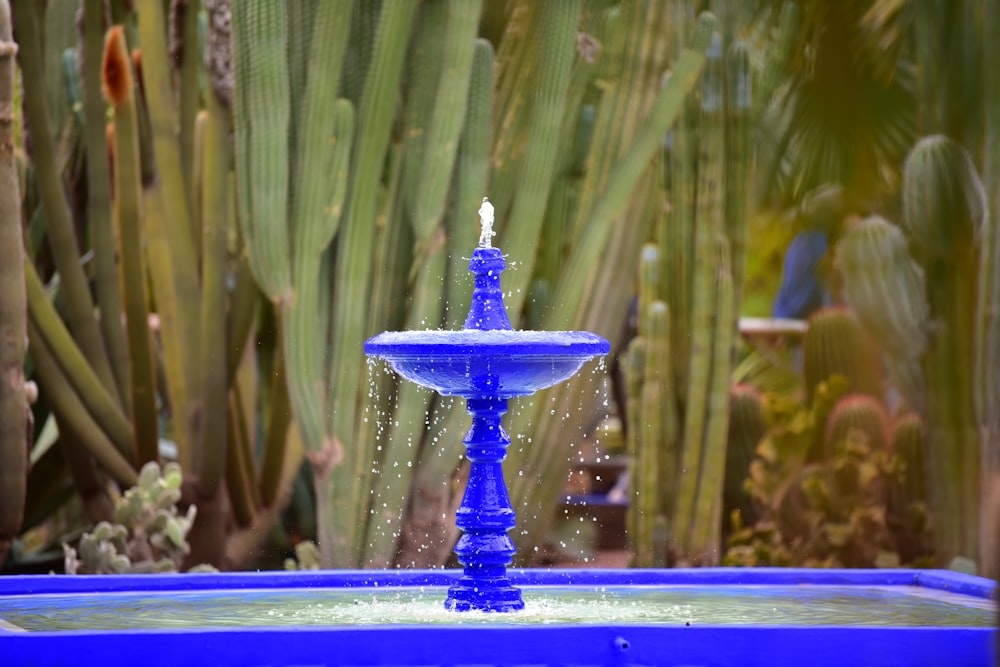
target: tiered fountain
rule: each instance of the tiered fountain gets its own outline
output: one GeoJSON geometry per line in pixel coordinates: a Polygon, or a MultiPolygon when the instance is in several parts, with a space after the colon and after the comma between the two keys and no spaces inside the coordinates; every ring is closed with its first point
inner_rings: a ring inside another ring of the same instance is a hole
{"type": "Polygon", "coordinates": [[[403,377],[446,394],[465,397],[474,422],[465,442],[471,464],[467,489],[456,521],[464,533],[455,549],[465,571],[350,571],[100,576],[25,576],[0,578],[0,665],[135,667],[142,665],[263,665],[646,664],[729,667],[880,665],[884,667],[988,667],[993,647],[993,581],[935,570],[802,570],[771,568],[672,570],[506,570],[515,549],[507,534],[515,520],[500,466],[510,441],[500,424],[508,399],[561,382],[576,373],[587,359],[608,353],[608,343],[592,333],[512,331],[499,286],[505,259],[491,244],[491,207],[483,201],[483,235],[469,265],[476,278],[472,307],[464,330],[384,333],[366,342],[365,353],[385,359],[403,377]],[[518,584],[531,588],[527,609],[515,614],[476,613],[520,610],[525,607],[518,584]],[[446,611],[438,601],[447,589],[446,611]]]}
{"type": "Polygon", "coordinates": [[[516,524],[501,465],[510,440],[500,423],[510,397],[527,395],[561,382],[575,374],[588,359],[609,353],[609,341],[589,332],[550,332],[513,330],[503,300],[500,277],[506,266],[501,250],[491,247],[493,208],[486,197],[479,211],[482,226],[479,247],[474,250],[469,266],[476,279],[472,300],[463,331],[410,331],[382,333],[366,341],[365,354],[385,359],[401,377],[449,396],[464,396],[473,421],[464,443],[471,463],[466,491],[455,522],[464,533],[455,549],[465,574],[458,585],[450,589],[445,607],[455,610],[513,611],[524,607],[520,589],[511,586],[505,572],[516,549],[507,533],[516,524]]]}

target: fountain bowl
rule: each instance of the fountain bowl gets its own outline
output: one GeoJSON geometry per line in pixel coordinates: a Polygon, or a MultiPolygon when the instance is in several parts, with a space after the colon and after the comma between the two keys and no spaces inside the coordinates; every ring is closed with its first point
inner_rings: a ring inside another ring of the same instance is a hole
{"type": "Polygon", "coordinates": [[[578,372],[585,362],[594,357],[609,354],[609,342],[595,334],[587,332],[464,329],[453,331],[438,330],[385,332],[368,340],[364,347],[365,354],[386,360],[394,371],[407,380],[432,389],[443,395],[471,398],[487,395],[502,399],[526,395],[562,382],[578,372]]]}
{"type": "Polygon", "coordinates": [[[216,666],[221,665],[601,665],[654,664],[669,667],[851,667],[984,667],[991,666],[994,640],[993,580],[933,570],[806,570],[771,568],[709,568],[684,570],[509,570],[510,580],[530,593],[524,613],[450,612],[440,607],[438,590],[456,583],[462,573],[453,570],[266,572],[176,575],[35,575],[0,577],[0,665],[135,667],[146,665],[216,666]],[[388,607],[390,620],[373,623],[317,619],[317,599],[329,606],[336,597],[364,605],[377,596],[392,600],[412,593],[428,598],[415,614],[406,607],[388,607]],[[587,621],[548,619],[541,599],[556,589],[572,599],[610,595],[615,588],[623,599],[598,601],[587,621]],[[629,608],[628,594],[654,596],[638,619],[629,621],[618,613],[629,608]],[[261,601],[289,596],[284,611],[272,615],[261,611],[261,601]],[[960,622],[934,622],[934,609],[960,613],[960,622]],[[835,613],[828,622],[819,611],[822,604],[835,613]],[[699,611],[685,611],[685,602],[700,601],[699,611]],[[438,624],[419,624],[424,613],[435,617],[438,624]],[[218,599],[228,600],[228,612],[218,611],[218,599]],[[184,608],[198,617],[183,619],[184,608]]]}

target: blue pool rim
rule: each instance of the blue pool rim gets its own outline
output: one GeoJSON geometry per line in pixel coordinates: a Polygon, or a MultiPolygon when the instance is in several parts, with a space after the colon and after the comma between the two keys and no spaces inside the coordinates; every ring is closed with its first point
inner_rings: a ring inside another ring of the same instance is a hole
{"type": "MultiPolygon", "coordinates": [[[[534,664],[585,665],[650,664],[674,666],[751,667],[841,667],[852,665],[871,667],[987,667],[993,663],[994,627],[713,626],[706,624],[691,626],[588,624],[562,625],[505,625],[500,622],[488,625],[283,627],[263,627],[51,632],[22,632],[0,629],[0,662],[4,667],[26,665],[122,666],[155,665],[383,665],[534,664]]],[[[520,586],[689,586],[760,585],[915,586],[983,599],[994,597],[994,581],[944,570],[839,570],[767,568],[709,568],[660,570],[510,569],[511,582],[520,586]]],[[[255,572],[210,574],[93,576],[38,575],[0,577],[0,596],[16,595],[311,588],[371,588],[453,585],[462,572],[455,570],[255,572]]]]}

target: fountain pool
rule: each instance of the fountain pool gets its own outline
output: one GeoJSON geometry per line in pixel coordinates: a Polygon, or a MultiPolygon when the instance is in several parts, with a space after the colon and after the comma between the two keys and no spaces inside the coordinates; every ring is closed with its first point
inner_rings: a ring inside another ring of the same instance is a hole
{"type": "Polygon", "coordinates": [[[457,571],[342,571],[110,576],[19,576],[0,578],[0,665],[134,666],[147,664],[206,665],[375,665],[544,664],[573,665],[648,664],[687,666],[939,666],[987,667],[991,662],[995,614],[990,580],[943,571],[735,569],[682,570],[509,570],[509,582],[525,591],[526,607],[518,613],[456,612],[444,609],[440,598],[462,580],[457,571]]]}

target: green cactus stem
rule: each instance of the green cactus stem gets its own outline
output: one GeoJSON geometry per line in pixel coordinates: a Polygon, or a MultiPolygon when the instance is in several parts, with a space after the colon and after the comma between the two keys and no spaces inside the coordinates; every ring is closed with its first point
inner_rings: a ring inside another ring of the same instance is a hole
{"type": "Polygon", "coordinates": [[[357,144],[353,156],[346,217],[338,243],[332,320],[333,324],[330,381],[330,445],[325,464],[317,469],[318,493],[330,493],[332,498],[331,525],[325,526],[320,542],[325,564],[342,566],[358,562],[358,553],[353,553],[361,508],[367,503],[368,490],[361,486],[370,463],[354,443],[355,415],[366,379],[360,350],[366,334],[370,294],[369,268],[373,252],[378,192],[395,109],[383,101],[397,96],[407,43],[416,12],[417,4],[401,0],[389,0],[383,3],[371,59],[358,112],[357,144]],[[342,466],[333,466],[342,457],[342,466]]]}
{"type": "Polygon", "coordinates": [[[145,258],[142,228],[142,201],[137,117],[131,64],[122,27],[116,26],[107,32],[102,68],[105,95],[114,112],[114,142],[116,159],[114,175],[114,219],[117,230],[120,282],[126,320],[127,346],[129,365],[129,391],[136,458],[139,464],[158,460],[159,431],[153,346],[148,320],[145,258]]]}
{"type": "Polygon", "coordinates": [[[287,3],[259,2],[237,2],[232,5],[234,74],[241,83],[234,99],[235,148],[238,162],[242,167],[238,170],[239,218],[253,272],[264,293],[275,303],[283,303],[291,294],[290,248],[286,221],[289,183],[290,82],[287,59],[288,46],[287,3]]]}
{"type": "Polygon", "coordinates": [[[935,136],[920,140],[908,156],[904,168],[903,191],[904,225],[926,276],[927,298],[935,330],[922,364],[927,385],[926,416],[929,435],[926,462],[937,559],[945,566],[958,556],[974,560],[979,557],[980,458],[982,454],[976,417],[975,357],[977,346],[977,296],[980,252],[976,241],[984,232],[986,210],[983,186],[966,151],[948,138],[935,136]]]}
{"type": "Polygon", "coordinates": [[[222,406],[228,391],[228,352],[226,306],[227,292],[228,233],[230,218],[230,172],[231,152],[229,146],[230,123],[228,111],[223,108],[214,90],[210,87],[206,90],[207,116],[205,123],[202,159],[203,163],[202,231],[201,358],[201,403],[204,407],[199,433],[197,491],[199,499],[207,504],[203,516],[222,514],[214,502],[225,474],[226,412],[210,406],[222,406]]]}
{"type": "Polygon", "coordinates": [[[175,416],[175,430],[181,464],[190,466],[199,408],[197,402],[200,313],[183,305],[198,302],[200,291],[189,203],[177,136],[178,122],[172,91],[171,74],[167,59],[165,20],[162,3],[157,0],[138,0],[137,7],[139,40],[142,45],[142,88],[147,103],[156,169],[156,180],[148,189],[154,193],[149,202],[147,220],[154,295],[163,326],[163,343],[169,384],[171,388],[171,403],[175,416]]]}
{"type": "Polygon", "coordinates": [[[713,355],[713,314],[719,314],[717,299],[718,277],[714,260],[717,239],[724,229],[722,188],[724,156],[723,132],[722,45],[720,35],[713,33],[706,55],[706,66],[701,85],[701,115],[699,121],[699,145],[696,223],[694,230],[694,244],[691,313],[691,343],[684,423],[684,432],[676,514],[674,524],[676,541],[682,553],[688,553],[693,542],[690,532],[694,525],[698,490],[702,480],[706,429],[710,423],[707,406],[711,390],[713,355]]]}
{"type": "Polygon", "coordinates": [[[101,90],[101,59],[96,56],[104,49],[104,0],[83,0],[84,31],[83,54],[83,113],[86,120],[83,130],[86,153],[87,185],[87,221],[94,250],[95,287],[99,309],[101,329],[120,396],[129,396],[127,349],[124,330],[121,326],[122,301],[115,258],[115,241],[112,228],[111,179],[105,118],[105,106],[101,90]]]}
{"type": "Polygon", "coordinates": [[[669,81],[661,90],[630,146],[609,176],[604,193],[597,199],[578,240],[571,253],[552,301],[554,305],[545,322],[546,329],[566,329],[577,318],[584,295],[578,286],[587,283],[586,279],[604,248],[612,227],[611,222],[621,213],[648,163],[662,143],[662,138],[676,119],[686,95],[694,86],[705,63],[705,53],[715,26],[715,17],[704,12],[699,18],[689,46],[683,50],[675,64],[669,81]]]}
{"type": "MultiPolygon", "coordinates": [[[[58,169],[54,142],[50,132],[49,112],[45,98],[46,88],[42,85],[24,86],[24,110],[32,132],[32,154],[40,196],[46,221],[46,231],[60,276],[72,331],[85,357],[115,403],[120,404],[117,388],[97,321],[94,316],[94,305],[80,258],[80,251],[58,169]]],[[[18,22],[18,31],[21,48],[18,53],[23,81],[43,82],[41,47],[43,43],[36,6],[29,0],[15,0],[14,7],[18,22]]]]}
{"type": "Polygon", "coordinates": [[[522,307],[527,296],[539,237],[558,156],[560,132],[564,114],[582,2],[577,0],[544,4],[540,7],[540,55],[536,64],[536,88],[531,102],[532,106],[528,144],[519,171],[518,183],[510,213],[501,236],[502,247],[514,257],[519,258],[519,271],[511,271],[507,283],[506,305],[509,313],[515,322],[519,321],[522,307]]]}
{"type": "Polygon", "coordinates": [[[731,387],[727,454],[723,495],[723,517],[727,525],[731,522],[746,526],[753,525],[756,521],[756,512],[752,497],[746,487],[746,483],[750,475],[750,465],[756,455],[756,448],[766,434],[768,427],[763,408],[763,398],[759,391],[751,385],[738,384],[731,387]],[[738,520],[733,517],[733,513],[738,513],[738,520]]]}
{"type": "Polygon", "coordinates": [[[94,458],[116,481],[125,486],[135,483],[136,473],[131,464],[109,439],[101,425],[97,423],[88,408],[81,401],[75,388],[70,384],[43,335],[29,317],[28,330],[31,357],[39,383],[44,390],[60,428],[71,432],[74,438],[85,447],[94,458]]]}
{"type": "Polygon", "coordinates": [[[100,381],[67,330],[49,299],[33,265],[26,259],[23,265],[28,305],[29,319],[39,336],[43,337],[62,373],[75,391],[77,396],[121,454],[129,460],[134,456],[131,425],[104,385],[100,381]]]}
{"type": "Polygon", "coordinates": [[[29,415],[24,379],[24,369],[27,335],[26,297],[23,268],[25,262],[21,220],[21,196],[14,154],[14,59],[18,46],[13,42],[10,9],[7,0],[0,1],[0,376],[5,379],[0,385],[0,486],[3,490],[4,501],[0,510],[0,565],[4,561],[11,543],[20,531],[24,512],[27,483],[27,456],[31,435],[27,428],[29,415]]]}

